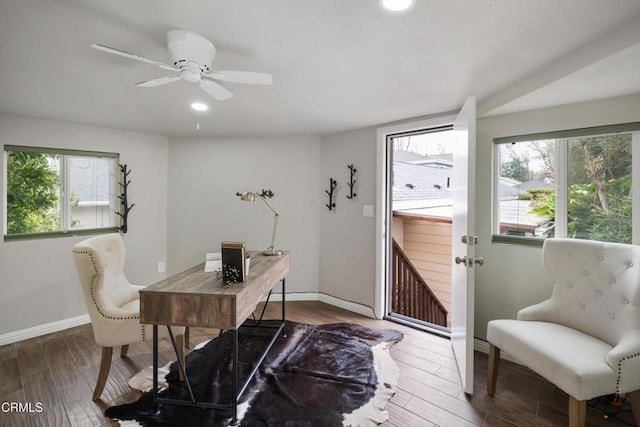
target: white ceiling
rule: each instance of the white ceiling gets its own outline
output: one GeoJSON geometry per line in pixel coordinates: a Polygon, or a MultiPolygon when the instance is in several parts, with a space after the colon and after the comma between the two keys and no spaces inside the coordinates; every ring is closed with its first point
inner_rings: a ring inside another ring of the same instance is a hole
{"type": "Polygon", "coordinates": [[[380,10],[377,0],[97,0],[4,0],[0,6],[0,112],[170,135],[322,135],[459,109],[467,96],[477,96],[479,113],[494,114],[575,102],[603,97],[640,93],[640,1],[634,0],[418,0],[411,12],[391,15],[380,10]],[[188,105],[198,97],[198,85],[181,82],[154,88],[135,88],[135,83],[168,74],[157,67],[100,52],[89,47],[96,42],[164,62],[170,62],[165,40],[166,32],[176,28],[193,30],[212,40],[218,51],[213,68],[270,72],[274,78],[272,87],[224,84],[236,97],[226,101],[215,101],[200,93],[211,109],[199,115],[200,131],[196,130],[197,116],[188,105]]]}

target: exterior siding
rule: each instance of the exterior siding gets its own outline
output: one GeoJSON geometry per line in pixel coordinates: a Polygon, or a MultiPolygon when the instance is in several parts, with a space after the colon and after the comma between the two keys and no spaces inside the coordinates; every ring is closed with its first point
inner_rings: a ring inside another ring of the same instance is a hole
{"type": "MultiPolygon", "coordinates": [[[[451,221],[433,220],[426,218],[405,217],[403,226],[402,241],[394,236],[425,281],[448,311],[451,312],[451,221]]],[[[403,217],[395,213],[394,219],[403,217]]]]}

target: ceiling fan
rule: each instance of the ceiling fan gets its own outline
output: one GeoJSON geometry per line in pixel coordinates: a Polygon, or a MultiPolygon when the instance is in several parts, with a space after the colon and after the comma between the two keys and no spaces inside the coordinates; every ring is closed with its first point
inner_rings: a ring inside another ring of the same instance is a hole
{"type": "Polygon", "coordinates": [[[120,50],[99,44],[93,44],[92,47],[99,50],[156,66],[162,69],[180,74],[167,76],[141,82],[135,85],[141,87],[154,87],[181,80],[193,83],[198,83],[203,90],[217,100],[224,100],[234,97],[232,93],[215,81],[262,85],[269,85],[273,82],[271,74],[243,71],[212,71],[210,67],[215,56],[216,50],[213,44],[208,40],[200,35],[190,31],[182,30],[172,30],[167,33],[167,46],[174,65],[170,65],[120,50]]]}

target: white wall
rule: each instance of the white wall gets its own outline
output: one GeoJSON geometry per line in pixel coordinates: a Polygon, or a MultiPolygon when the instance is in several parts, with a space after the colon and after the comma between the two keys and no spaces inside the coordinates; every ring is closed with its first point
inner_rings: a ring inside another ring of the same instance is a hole
{"type": "MultiPolygon", "coordinates": [[[[476,270],[475,336],[482,339],[486,338],[486,322],[498,318],[514,318],[519,309],[547,298],[551,292],[551,286],[541,260],[541,249],[501,244],[491,244],[492,140],[496,137],[610,124],[640,121],[640,96],[630,96],[480,119],[477,123],[477,189],[476,224],[479,241],[476,255],[484,257],[486,264],[476,270]]],[[[338,205],[335,213],[331,213],[325,208],[321,217],[320,290],[329,295],[373,307],[375,262],[375,226],[372,218],[362,218],[361,204],[375,204],[376,197],[375,190],[376,127],[322,137],[322,181],[324,189],[328,189],[329,176],[337,179],[341,187],[338,196],[338,205]],[[360,186],[357,204],[344,199],[348,175],[346,165],[353,162],[358,166],[360,186]]]]}
{"type": "Polygon", "coordinates": [[[206,252],[219,252],[221,241],[245,241],[249,250],[265,250],[270,244],[273,225],[273,214],[262,201],[243,202],[236,196],[236,192],[271,189],[276,195],[268,201],[279,214],[279,221],[276,248],[291,251],[291,271],[287,279],[287,292],[317,292],[320,236],[319,219],[322,209],[320,181],[320,139],[316,137],[256,138],[176,138],[169,139],[168,196],[168,229],[169,273],[176,273],[204,261],[206,252]]]}
{"type": "MultiPolygon", "coordinates": [[[[165,277],[157,273],[157,262],[166,260],[166,232],[167,226],[166,201],[167,137],[7,115],[0,115],[0,145],[19,145],[102,151],[120,153],[120,162],[128,164],[131,171],[129,193],[130,202],[135,204],[129,215],[129,231],[124,237],[128,252],[126,274],[133,284],[147,285],[165,277]]],[[[71,255],[72,246],[85,237],[71,237],[7,242],[0,241],[0,335],[14,332],[83,315],[87,313],[71,255]]],[[[5,178],[2,170],[0,181],[5,178]]],[[[2,196],[0,204],[5,203],[2,196]]]]}
{"type": "MultiPolygon", "coordinates": [[[[375,251],[375,219],[362,216],[362,204],[375,205],[376,127],[322,137],[254,138],[172,138],[13,116],[0,115],[0,144],[45,146],[119,152],[122,161],[132,168],[130,197],[135,206],[130,215],[130,231],[125,236],[128,251],[127,274],[132,282],[149,285],[165,276],[156,273],[157,261],[168,260],[169,274],[203,261],[204,253],[218,250],[222,240],[244,240],[251,249],[267,248],[271,237],[272,217],[268,208],[259,201],[254,203],[242,202],[235,196],[235,191],[270,189],[277,194],[270,202],[281,214],[277,247],[292,250],[292,271],[287,282],[290,292],[319,292],[372,307],[374,303],[375,251]],[[326,193],[330,177],[339,180],[336,212],[328,212],[326,193]],[[346,199],[350,162],[358,168],[357,199],[352,201],[346,199]]],[[[485,258],[486,264],[476,272],[476,337],[485,338],[487,321],[496,318],[513,318],[518,309],[546,298],[552,290],[541,262],[541,249],[491,243],[492,139],[496,137],[609,124],[640,121],[640,96],[632,96],[480,119],[477,125],[477,228],[479,239],[477,254],[485,258]]],[[[82,238],[69,238],[0,243],[0,334],[57,321],[86,313],[70,254],[72,245],[82,238]]]]}
{"type": "Polygon", "coordinates": [[[477,123],[477,211],[476,224],[479,240],[476,254],[485,258],[485,266],[476,269],[476,288],[475,337],[486,339],[486,325],[489,320],[500,318],[514,318],[519,309],[547,298],[551,295],[552,286],[542,263],[542,253],[540,248],[529,248],[515,245],[491,244],[491,216],[492,156],[493,138],[549,131],[640,121],[640,95],[603,100],[480,119],[477,123]]]}
{"type": "Polygon", "coordinates": [[[363,217],[363,205],[375,206],[376,196],[376,128],[359,130],[322,137],[322,193],[320,257],[320,292],[348,301],[354,302],[370,307],[374,307],[375,263],[375,224],[374,217],[363,217]],[[324,205],[328,202],[329,178],[338,180],[335,211],[330,211],[324,205]],[[354,164],[357,170],[356,179],[356,197],[353,201],[346,198],[349,193],[348,183],[350,178],[349,164],[354,164]]]}

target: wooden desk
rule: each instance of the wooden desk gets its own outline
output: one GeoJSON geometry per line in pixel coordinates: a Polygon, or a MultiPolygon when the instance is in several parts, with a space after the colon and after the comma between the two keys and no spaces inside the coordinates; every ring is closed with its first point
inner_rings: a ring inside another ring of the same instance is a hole
{"type": "Polygon", "coordinates": [[[290,269],[290,252],[286,251],[280,256],[265,256],[258,252],[251,252],[251,264],[249,274],[244,282],[228,286],[222,286],[216,278],[216,272],[204,272],[204,264],[198,265],[154,284],[140,291],[140,322],[144,324],[152,324],[154,332],[153,348],[154,382],[154,402],[179,404],[204,408],[232,410],[232,425],[237,424],[237,405],[239,399],[280,333],[285,334],[285,278],[290,269]],[[176,353],[177,349],[170,326],[181,326],[215,328],[233,331],[233,367],[232,386],[234,398],[231,405],[227,405],[197,402],[193,396],[186,371],[178,357],[178,362],[191,396],[191,401],[178,401],[158,398],[156,394],[158,389],[157,380],[158,359],[157,330],[158,325],[167,325],[176,353]],[[255,310],[258,303],[268,296],[278,282],[282,282],[282,318],[269,345],[243,385],[239,389],[238,376],[238,330],[255,310]]]}
{"type": "Polygon", "coordinates": [[[251,266],[246,281],[227,287],[222,287],[216,281],[216,274],[212,272],[204,272],[204,264],[200,264],[150,286],[140,291],[140,323],[147,324],[216,328],[228,330],[239,328],[255,309],[256,305],[264,298],[275,285],[286,277],[290,268],[290,252],[285,252],[280,256],[265,256],[258,252],[251,252],[251,266]]]}

